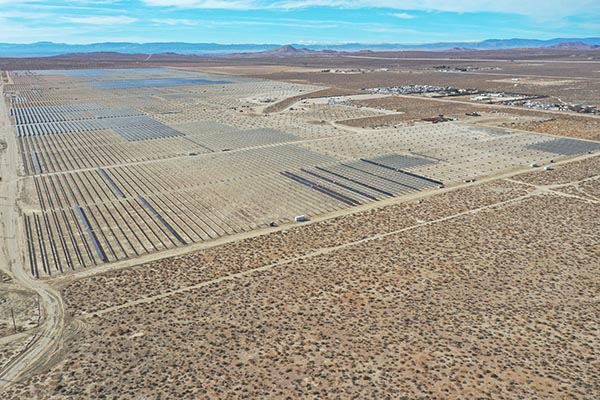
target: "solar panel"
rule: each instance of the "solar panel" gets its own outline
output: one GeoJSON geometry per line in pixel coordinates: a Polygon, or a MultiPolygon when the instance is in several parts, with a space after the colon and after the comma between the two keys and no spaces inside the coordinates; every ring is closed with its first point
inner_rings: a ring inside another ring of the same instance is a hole
{"type": "Polygon", "coordinates": [[[112,179],[106,172],[103,168],[99,167],[98,169],[104,177],[115,190],[121,197],[125,197],[124,193],[122,192],[112,179]]]}
{"type": "Polygon", "coordinates": [[[81,206],[77,205],[76,204],[76,208],[84,226],[86,230],[99,257],[102,261],[107,262],[107,258],[102,248],[99,243],[95,234],[91,228],[88,220],[86,215],[81,206]]]}
{"type": "Polygon", "coordinates": [[[142,202],[159,220],[181,243],[185,245],[187,243],[173,228],[158,212],[145,198],[140,195],[139,198],[142,202]]]}

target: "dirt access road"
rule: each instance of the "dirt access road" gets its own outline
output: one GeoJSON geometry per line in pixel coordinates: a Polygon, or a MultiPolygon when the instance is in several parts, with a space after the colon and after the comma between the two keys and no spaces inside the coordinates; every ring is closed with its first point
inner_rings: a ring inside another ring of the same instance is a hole
{"type": "MultiPolygon", "coordinates": [[[[5,143],[5,149],[0,151],[0,172],[2,179],[0,183],[0,270],[12,276],[16,284],[23,288],[28,289],[38,294],[45,317],[30,346],[23,351],[0,370],[0,391],[6,385],[19,379],[26,373],[45,363],[60,349],[64,328],[64,308],[60,294],[43,281],[33,279],[23,265],[21,251],[21,246],[25,241],[19,227],[19,215],[17,203],[19,197],[21,182],[16,138],[10,124],[5,102],[0,101],[0,142],[5,143]]],[[[4,87],[0,86],[0,94],[4,87]]]]}
{"type": "MultiPolygon", "coordinates": [[[[45,316],[44,320],[31,345],[0,370],[0,392],[10,383],[16,381],[46,365],[61,354],[63,338],[67,333],[64,306],[59,292],[56,288],[63,278],[54,279],[52,287],[47,281],[33,279],[23,264],[22,259],[23,233],[19,231],[18,202],[22,177],[19,176],[19,163],[16,139],[7,114],[5,104],[0,104],[0,141],[6,142],[7,148],[0,153],[0,170],[3,178],[0,184],[0,270],[6,271],[22,287],[36,292],[40,297],[45,316]]],[[[145,258],[140,257],[118,265],[111,265],[87,271],[83,274],[74,274],[64,278],[68,280],[78,279],[86,275],[92,275],[149,261],[151,257],[145,258]]],[[[358,243],[351,242],[328,249],[323,249],[302,258],[311,257],[351,246],[358,243]]],[[[214,284],[244,276],[244,273],[225,277],[201,285],[214,284]]],[[[406,197],[385,202],[374,203],[367,207],[381,207],[387,204],[406,201],[406,197]]],[[[126,307],[140,303],[153,301],[157,298],[143,298],[118,307],[126,307]]],[[[189,246],[178,250],[179,255],[200,249],[193,246],[189,246]]],[[[174,252],[166,252],[152,255],[155,259],[173,256],[174,252]]],[[[351,135],[364,131],[363,129],[343,127],[351,135]]],[[[375,240],[397,232],[390,232],[359,241],[375,240]]],[[[358,207],[345,210],[339,214],[349,214],[357,212],[362,208],[358,207]]],[[[523,170],[508,171],[504,178],[524,171],[523,170]]],[[[433,191],[418,195],[423,197],[430,196],[441,192],[433,191]]],[[[263,267],[269,269],[285,264],[282,262],[263,267]]],[[[241,240],[243,236],[228,237],[228,241],[241,240]]],[[[256,231],[251,235],[261,235],[271,231],[256,231]]],[[[210,247],[223,243],[215,241],[209,244],[210,247]]],[[[170,296],[171,292],[157,296],[159,298],[170,296]]],[[[487,178],[492,181],[503,177],[500,176],[487,178]]],[[[331,214],[321,217],[327,219],[336,216],[331,214]]],[[[454,190],[464,185],[440,190],[454,190]]],[[[276,229],[288,229],[287,225],[276,229]]],[[[103,313],[112,311],[112,309],[106,309],[103,313]]],[[[190,290],[190,288],[185,288],[181,291],[190,290]]],[[[482,179],[479,183],[483,183],[486,179],[482,179]]]]}

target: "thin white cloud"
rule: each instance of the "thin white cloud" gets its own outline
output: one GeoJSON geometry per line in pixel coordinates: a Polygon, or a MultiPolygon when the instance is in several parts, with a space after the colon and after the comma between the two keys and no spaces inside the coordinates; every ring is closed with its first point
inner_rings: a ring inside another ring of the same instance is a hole
{"type": "Polygon", "coordinates": [[[52,29],[48,29],[47,27],[29,26],[20,23],[16,23],[9,20],[4,20],[0,16],[0,36],[3,42],[18,43],[30,43],[34,41],[39,41],[40,39],[52,41],[61,41],[66,37],[81,37],[83,33],[87,32],[85,28],[83,29],[79,27],[56,27],[52,29]]]}
{"type": "Polygon", "coordinates": [[[198,25],[198,22],[193,20],[187,19],[186,19],[164,18],[162,19],[151,19],[150,21],[156,24],[165,25],[175,26],[179,25],[192,26],[198,25]]]}
{"type": "Polygon", "coordinates": [[[258,9],[262,8],[259,1],[243,0],[236,0],[232,1],[222,0],[142,0],[142,2],[149,6],[173,7],[182,8],[214,9],[226,9],[231,10],[235,9],[239,10],[258,9]]]}
{"type": "MultiPolygon", "coordinates": [[[[318,21],[304,21],[292,22],[285,20],[270,21],[254,20],[239,20],[213,21],[207,20],[200,23],[204,28],[217,27],[226,27],[257,26],[276,27],[291,28],[314,29],[330,29],[339,28],[342,23],[318,21]]],[[[357,26],[357,24],[352,24],[352,26],[357,26]]]]}
{"type": "Polygon", "coordinates": [[[405,34],[419,34],[423,32],[417,31],[417,30],[401,28],[393,27],[387,27],[383,26],[381,27],[377,27],[361,29],[366,32],[382,33],[405,34]]]}
{"type": "Polygon", "coordinates": [[[118,25],[129,24],[137,21],[139,19],[121,15],[123,16],[96,16],[74,17],[65,17],[64,20],[73,23],[91,25],[118,25]]]}
{"type": "Polygon", "coordinates": [[[55,18],[56,16],[55,14],[47,13],[42,13],[38,11],[36,12],[11,11],[7,11],[2,13],[1,17],[6,19],[8,18],[12,19],[33,20],[55,18]]]}
{"type": "Polygon", "coordinates": [[[87,5],[100,5],[115,4],[121,2],[118,0],[101,0],[95,1],[73,0],[0,0],[0,5],[6,5],[18,7],[27,4],[38,4],[41,6],[68,7],[84,7],[87,5]]]}
{"type": "Polygon", "coordinates": [[[554,0],[456,0],[452,1],[444,0],[282,0],[235,0],[231,1],[219,0],[142,0],[146,5],[156,6],[186,8],[227,9],[250,9],[254,10],[267,9],[295,9],[313,7],[366,8],[380,7],[405,11],[409,10],[455,12],[461,13],[470,12],[496,12],[527,15],[533,17],[539,17],[554,16],[558,18],[576,14],[600,12],[600,0],[580,0],[576,1],[554,0]]]}
{"type": "Polygon", "coordinates": [[[404,19],[411,19],[415,18],[415,16],[407,13],[393,13],[391,15],[397,18],[404,19]]]}
{"type": "Polygon", "coordinates": [[[34,3],[40,1],[38,0],[26,0],[22,1],[8,0],[0,0],[0,5],[13,6],[17,6],[22,5],[26,3],[34,3]]]}

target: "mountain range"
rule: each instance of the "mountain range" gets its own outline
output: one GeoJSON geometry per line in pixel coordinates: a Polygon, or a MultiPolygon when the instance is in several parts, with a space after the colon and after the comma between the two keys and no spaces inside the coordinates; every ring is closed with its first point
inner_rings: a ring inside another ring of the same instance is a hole
{"type": "Polygon", "coordinates": [[[419,44],[386,43],[380,44],[349,43],[341,44],[293,44],[286,46],[279,44],[230,44],[167,42],[147,43],[113,42],[86,44],[68,44],[48,42],[39,42],[28,44],[20,44],[0,43],[0,57],[27,57],[50,56],[74,53],[116,52],[126,54],[147,54],[172,53],[187,55],[223,55],[239,53],[280,52],[289,53],[292,49],[302,51],[345,51],[352,52],[369,50],[376,51],[398,51],[402,50],[443,51],[460,49],[465,50],[497,50],[521,48],[544,48],[578,50],[600,49],[600,37],[593,38],[558,38],[547,40],[525,39],[491,39],[478,42],[446,42],[419,44]]]}

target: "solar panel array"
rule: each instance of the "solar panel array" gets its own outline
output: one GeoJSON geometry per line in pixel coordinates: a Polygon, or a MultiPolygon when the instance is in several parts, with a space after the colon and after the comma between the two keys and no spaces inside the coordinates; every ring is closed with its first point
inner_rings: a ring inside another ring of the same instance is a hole
{"type": "Polygon", "coordinates": [[[231,77],[229,85],[203,85],[202,80],[221,81],[220,77],[162,69],[137,69],[133,70],[53,71],[11,74],[16,84],[4,86],[16,129],[21,154],[33,204],[23,214],[31,273],[38,278],[218,238],[267,226],[272,222],[292,222],[296,215],[316,216],[359,205],[430,189],[472,177],[492,174],[554,158],[556,154],[567,155],[598,149],[598,143],[553,139],[543,135],[482,129],[455,123],[370,130],[346,129],[341,125],[318,122],[354,113],[352,107],[329,105],[265,115],[255,105],[263,99],[284,98],[318,88],[282,82],[273,82],[231,77]],[[190,82],[197,79],[195,86],[161,88],[161,83],[190,82]],[[106,88],[100,92],[92,84],[106,88]]]}
{"type": "Polygon", "coordinates": [[[139,117],[133,117],[106,119],[101,122],[104,127],[112,129],[115,132],[128,141],[134,141],[154,139],[173,137],[184,136],[184,134],[147,116],[143,116],[139,117]]]}
{"type": "Polygon", "coordinates": [[[600,143],[595,142],[571,139],[563,138],[558,138],[553,140],[532,144],[528,146],[528,148],[561,155],[574,155],[594,151],[600,149],[600,143]]]}
{"type": "Polygon", "coordinates": [[[235,130],[211,132],[208,134],[193,136],[189,136],[190,140],[217,151],[245,148],[281,143],[297,141],[302,140],[298,136],[270,129],[262,128],[263,129],[239,130],[235,130]]]}
{"type": "Polygon", "coordinates": [[[15,108],[11,110],[17,129],[17,136],[31,136],[91,131],[111,129],[127,141],[133,141],[154,139],[170,137],[184,136],[184,134],[156,120],[133,108],[110,108],[94,104],[77,104],[73,105],[65,105],[15,108]]]}
{"type": "Polygon", "coordinates": [[[230,84],[232,81],[222,80],[192,79],[180,78],[165,78],[163,79],[138,79],[91,82],[90,85],[95,88],[103,90],[120,89],[131,89],[154,88],[185,86],[202,85],[217,85],[230,84]]]}
{"type": "Polygon", "coordinates": [[[395,169],[403,169],[435,163],[435,161],[429,159],[411,156],[395,154],[391,154],[372,158],[369,160],[395,169]]]}
{"type": "Polygon", "coordinates": [[[360,160],[349,163],[337,163],[294,170],[287,170],[281,173],[296,182],[340,201],[350,206],[357,205],[370,201],[377,201],[442,185],[442,182],[435,181],[429,178],[366,160],[360,160]]]}
{"type": "Polygon", "coordinates": [[[29,107],[11,108],[10,113],[13,117],[16,125],[31,124],[51,122],[68,121],[97,118],[96,112],[104,108],[95,104],[75,104],[72,105],[38,106],[29,107]]]}
{"type": "Polygon", "coordinates": [[[192,121],[194,122],[180,123],[176,125],[177,129],[189,135],[204,135],[208,132],[213,134],[220,133],[235,131],[239,131],[239,128],[216,121],[192,121]]]}

